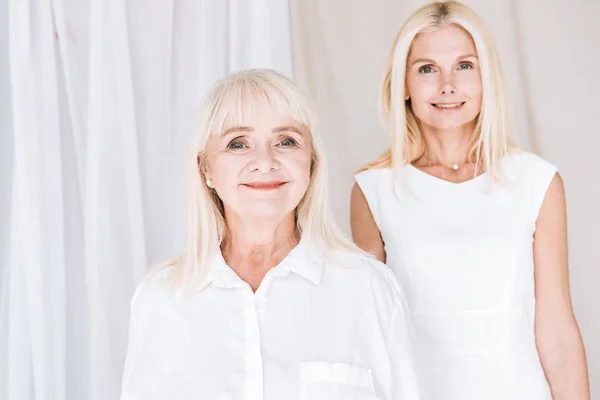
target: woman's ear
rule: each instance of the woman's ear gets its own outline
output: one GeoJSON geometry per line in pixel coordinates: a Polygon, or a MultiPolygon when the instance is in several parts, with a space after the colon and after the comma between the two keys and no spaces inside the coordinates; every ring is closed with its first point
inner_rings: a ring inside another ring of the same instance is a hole
{"type": "Polygon", "coordinates": [[[197,157],[198,170],[201,178],[205,183],[208,188],[212,189],[213,187],[213,183],[211,177],[207,161],[206,163],[206,157],[199,153],[197,157]]]}
{"type": "Polygon", "coordinates": [[[208,164],[206,161],[206,156],[201,153],[198,153],[197,158],[197,164],[199,172],[202,176],[206,178],[209,177],[210,173],[209,171],[208,164]]]}

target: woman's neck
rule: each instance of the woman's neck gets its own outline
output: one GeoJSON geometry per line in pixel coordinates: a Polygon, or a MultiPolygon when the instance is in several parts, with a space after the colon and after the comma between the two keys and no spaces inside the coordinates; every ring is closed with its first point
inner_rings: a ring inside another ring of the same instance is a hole
{"type": "Polygon", "coordinates": [[[474,128],[473,123],[456,128],[448,129],[437,129],[430,127],[423,126],[422,130],[425,141],[425,157],[428,161],[445,165],[456,164],[461,164],[472,160],[468,159],[469,151],[472,143],[474,128]]]}
{"type": "Polygon", "coordinates": [[[293,214],[278,221],[260,220],[245,220],[234,217],[227,219],[227,234],[221,247],[222,253],[226,262],[240,278],[249,284],[255,292],[268,271],[279,264],[299,242],[300,236],[297,230],[294,216],[293,214]]]}

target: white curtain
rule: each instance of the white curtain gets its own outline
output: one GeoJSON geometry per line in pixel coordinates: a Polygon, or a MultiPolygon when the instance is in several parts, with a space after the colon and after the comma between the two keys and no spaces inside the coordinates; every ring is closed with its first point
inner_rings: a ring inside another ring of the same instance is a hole
{"type": "Polygon", "coordinates": [[[1,98],[0,251],[0,398],[8,400],[118,399],[126,345],[130,298],[147,265],[172,256],[182,249],[185,226],[186,159],[201,100],[213,82],[233,70],[267,66],[291,76],[292,68],[288,8],[286,0],[170,0],[11,0],[3,6],[2,62],[10,60],[10,68],[1,71],[1,98]]]}
{"type": "MultiPolygon", "coordinates": [[[[600,81],[596,66],[600,65],[600,26],[596,23],[600,11],[600,1],[574,0],[462,0],[480,14],[494,35],[506,73],[520,145],[526,149],[533,150],[557,165],[565,183],[568,205],[569,237],[572,297],[587,351],[593,397],[600,396],[600,206],[600,181],[597,164],[600,139],[598,124],[600,81]]],[[[368,161],[372,160],[390,145],[387,135],[378,121],[378,90],[388,53],[396,34],[404,20],[427,0],[346,0],[342,1],[290,0],[295,79],[313,94],[319,106],[331,169],[332,199],[339,222],[349,231],[349,202],[353,171],[368,161]]]]}

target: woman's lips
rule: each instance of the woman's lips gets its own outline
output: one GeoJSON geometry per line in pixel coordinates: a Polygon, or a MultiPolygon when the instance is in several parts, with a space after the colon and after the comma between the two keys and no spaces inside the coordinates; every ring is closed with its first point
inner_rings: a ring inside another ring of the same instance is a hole
{"type": "Polygon", "coordinates": [[[279,188],[286,184],[288,182],[282,181],[259,181],[255,182],[251,182],[242,184],[242,185],[255,190],[274,190],[279,188]]]}

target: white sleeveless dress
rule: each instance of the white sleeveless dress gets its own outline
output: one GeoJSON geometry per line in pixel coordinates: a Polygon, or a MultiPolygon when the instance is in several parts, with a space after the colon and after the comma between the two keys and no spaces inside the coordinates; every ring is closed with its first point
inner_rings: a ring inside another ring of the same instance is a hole
{"type": "Polygon", "coordinates": [[[501,161],[507,184],[502,188],[492,189],[489,177],[485,174],[463,183],[456,184],[442,180],[411,166],[403,168],[395,197],[392,186],[392,171],[388,169],[372,169],[357,174],[355,178],[367,200],[384,242],[388,265],[394,272],[406,292],[420,341],[418,348],[426,399],[433,400],[546,400],[551,397],[535,345],[534,330],[535,299],[534,294],[533,237],[537,217],[547,189],[556,172],[556,168],[536,155],[521,152],[505,156],[501,161]]]}

